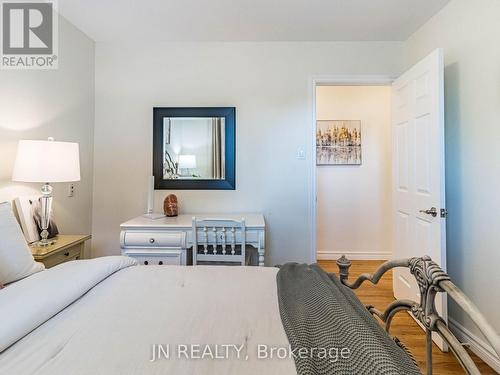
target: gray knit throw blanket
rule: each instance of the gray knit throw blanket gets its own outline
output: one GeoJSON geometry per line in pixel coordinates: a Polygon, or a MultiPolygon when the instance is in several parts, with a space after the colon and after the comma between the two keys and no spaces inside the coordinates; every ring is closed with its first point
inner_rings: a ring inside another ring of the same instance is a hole
{"type": "Polygon", "coordinates": [[[349,288],[341,284],[336,276],[327,274],[317,265],[289,263],[281,267],[277,275],[277,283],[280,314],[290,345],[290,352],[295,362],[298,375],[335,374],[355,375],[396,374],[422,374],[407,353],[399,347],[376,321],[349,288]]]}

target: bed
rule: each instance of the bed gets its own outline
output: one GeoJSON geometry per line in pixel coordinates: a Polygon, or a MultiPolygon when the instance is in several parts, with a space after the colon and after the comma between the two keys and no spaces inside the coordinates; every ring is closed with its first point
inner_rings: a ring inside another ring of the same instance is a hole
{"type": "MultiPolygon", "coordinates": [[[[170,266],[135,266],[135,261],[126,257],[104,257],[91,260],[72,261],[19,280],[0,291],[0,374],[28,374],[228,374],[329,374],[337,367],[343,370],[334,373],[405,374],[411,373],[401,367],[401,358],[379,367],[384,354],[394,355],[395,345],[369,360],[370,370],[351,372],[352,364],[340,360],[336,363],[315,359],[310,363],[285,354],[289,345],[302,347],[306,341],[315,346],[315,338],[327,333],[330,344],[336,340],[330,338],[344,327],[347,335],[341,341],[356,337],[354,342],[368,340],[381,333],[374,329],[368,337],[359,328],[359,320],[353,319],[354,312],[349,313],[354,326],[346,328],[339,322],[326,325],[327,317],[314,315],[318,311],[329,313],[334,320],[343,314],[341,310],[335,312],[335,304],[331,284],[325,278],[332,280],[332,275],[323,274],[313,266],[290,264],[281,268],[200,266],[192,267],[170,266]]],[[[384,344],[390,339],[389,335],[375,342],[384,344]]],[[[362,348],[351,345],[352,355],[362,348]]],[[[342,293],[351,293],[349,288],[340,286],[342,293]]],[[[363,280],[374,280],[372,276],[364,275],[363,280]]],[[[353,298],[348,304],[357,305],[353,298]]]]}
{"type": "Polygon", "coordinates": [[[247,267],[243,273],[241,268],[208,266],[191,267],[169,266],[135,266],[130,257],[106,257],[96,259],[69,262],[23,279],[4,289],[0,294],[0,321],[10,323],[1,329],[0,351],[11,344],[0,356],[0,374],[7,374],[174,374],[255,374],[259,373],[290,374],[295,372],[293,360],[274,359],[258,361],[254,352],[260,342],[275,346],[287,346],[288,342],[281,324],[276,297],[276,268],[247,267]],[[240,355],[242,359],[248,355],[249,360],[238,360],[236,348],[231,350],[234,358],[215,360],[209,358],[189,360],[179,353],[181,345],[196,345],[218,345],[221,357],[224,344],[244,345],[240,355]],[[170,346],[170,358],[158,357],[158,345],[162,345],[165,353],[170,346]]]}
{"type": "MultiPolygon", "coordinates": [[[[420,374],[418,368],[405,348],[387,334],[391,319],[398,311],[409,310],[423,322],[429,332],[434,331],[442,335],[469,374],[479,373],[471,359],[434,311],[433,302],[435,292],[446,291],[472,318],[498,353],[500,341],[498,335],[466,297],[451,282],[446,274],[427,257],[388,262],[372,275],[363,275],[352,283],[348,281],[349,260],[339,259],[339,276],[326,273],[316,265],[289,263],[281,267],[179,266],[137,266],[132,258],[117,256],[67,262],[45,271],[26,256],[27,248],[15,248],[13,219],[4,220],[5,207],[0,204],[0,230],[4,240],[0,245],[0,282],[8,285],[0,291],[0,375],[45,375],[210,374],[391,374],[420,374]],[[384,273],[394,267],[409,267],[421,287],[422,302],[396,301],[385,312],[363,307],[352,291],[365,281],[376,283],[384,273]],[[371,315],[386,324],[387,332],[371,315]]],[[[432,370],[430,356],[428,372],[432,370]]]]}

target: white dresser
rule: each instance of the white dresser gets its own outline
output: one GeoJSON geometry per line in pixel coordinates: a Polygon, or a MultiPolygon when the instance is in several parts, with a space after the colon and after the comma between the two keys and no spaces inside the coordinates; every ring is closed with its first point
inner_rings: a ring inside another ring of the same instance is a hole
{"type": "Polygon", "coordinates": [[[265,221],[263,215],[259,214],[190,214],[151,220],[140,216],[120,225],[121,230],[120,239],[122,254],[137,259],[140,265],[188,265],[188,251],[192,246],[192,218],[205,219],[217,219],[240,220],[244,217],[246,224],[246,244],[257,249],[259,257],[258,266],[264,266],[265,258],[265,221]]]}

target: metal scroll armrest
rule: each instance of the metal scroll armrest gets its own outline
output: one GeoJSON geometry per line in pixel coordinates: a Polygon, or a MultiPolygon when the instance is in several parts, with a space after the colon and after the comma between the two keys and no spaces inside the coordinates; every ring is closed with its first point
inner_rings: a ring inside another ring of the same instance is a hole
{"type": "Polygon", "coordinates": [[[397,267],[404,267],[408,268],[417,281],[421,295],[419,303],[409,300],[395,300],[382,312],[371,306],[367,306],[368,310],[382,321],[387,332],[389,332],[391,321],[395,314],[400,311],[411,311],[412,315],[423,324],[426,330],[427,374],[432,374],[432,332],[437,332],[449,346],[455,356],[467,374],[480,374],[478,368],[460,342],[449,329],[446,323],[437,312],[435,306],[435,297],[438,292],[444,292],[458,304],[470,318],[483,334],[487,340],[492,346],[494,351],[500,356],[500,336],[472,302],[450,279],[448,275],[429,257],[414,258],[386,261],[372,274],[362,274],[353,282],[348,282],[350,262],[344,255],[336,261],[339,268],[339,278],[342,284],[352,289],[356,289],[366,281],[376,284],[387,271],[397,267]]]}

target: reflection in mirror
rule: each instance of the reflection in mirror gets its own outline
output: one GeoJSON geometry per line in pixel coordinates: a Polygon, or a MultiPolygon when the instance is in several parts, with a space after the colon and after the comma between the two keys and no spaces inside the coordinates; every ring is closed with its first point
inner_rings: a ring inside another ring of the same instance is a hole
{"type": "Polygon", "coordinates": [[[163,117],[163,179],[169,180],[177,179],[225,180],[225,117],[163,117]]]}

